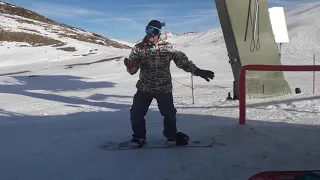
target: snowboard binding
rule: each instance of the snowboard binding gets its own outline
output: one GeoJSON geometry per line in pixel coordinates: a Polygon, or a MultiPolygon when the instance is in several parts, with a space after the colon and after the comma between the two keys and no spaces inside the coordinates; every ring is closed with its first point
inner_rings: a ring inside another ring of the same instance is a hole
{"type": "Polygon", "coordinates": [[[177,146],[181,146],[188,145],[189,137],[189,136],[184,133],[180,132],[177,132],[176,135],[175,140],[176,138],[176,144],[177,146]]]}

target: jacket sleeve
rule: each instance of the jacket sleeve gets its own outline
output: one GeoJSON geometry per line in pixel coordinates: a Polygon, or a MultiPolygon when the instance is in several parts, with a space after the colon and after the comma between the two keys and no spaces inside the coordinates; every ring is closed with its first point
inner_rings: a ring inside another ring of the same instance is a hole
{"type": "Polygon", "coordinates": [[[181,51],[174,50],[170,50],[171,59],[172,59],[177,66],[178,68],[182,69],[186,72],[194,73],[197,68],[198,70],[198,67],[191,61],[190,61],[186,55],[186,54],[181,51]]]}
{"type": "Polygon", "coordinates": [[[142,52],[140,48],[136,45],[132,50],[129,55],[128,59],[133,62],[135,63],[133,64],[135,64],[133,68],[129,69],[127,67],[127,71],[130,75],[134,75],[140,68],[140,62],[141,58],[143,58],[142,52]]]}

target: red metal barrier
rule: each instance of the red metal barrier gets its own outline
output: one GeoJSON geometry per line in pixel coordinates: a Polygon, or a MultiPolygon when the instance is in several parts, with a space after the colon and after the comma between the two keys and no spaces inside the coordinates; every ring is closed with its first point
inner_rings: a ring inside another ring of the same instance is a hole
{"type": "Polygon", "coordinates": [[[245,65],[247,66],[243,66],[240,72],[239,77],[239,122],[240,126],[245,124],[246,116],[246,72],[247,70],[256,71],[320,71],[320,65],[302,65],[298,66],[288,65],[245,65]]]}

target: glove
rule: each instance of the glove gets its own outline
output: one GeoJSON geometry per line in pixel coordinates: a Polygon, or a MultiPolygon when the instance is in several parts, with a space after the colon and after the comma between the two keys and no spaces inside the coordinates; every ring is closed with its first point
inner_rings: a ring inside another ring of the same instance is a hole
{"type": "Polygon", "coordinates": [[[209,79],[213,79],[215,76],[214,77],[214,72],[207,70],[197,69],[194,73],[194,75],[202,77],[204,79],[209,82],[211,80],[209,79]]]}
{"type": "Polygon", "coordinates": [[[135,62],[130,60],[126,58],[124,59],[124,63],[127,68],[127,69],[131,69],[135,67],[136,65],[136,63],[135,62]]]}

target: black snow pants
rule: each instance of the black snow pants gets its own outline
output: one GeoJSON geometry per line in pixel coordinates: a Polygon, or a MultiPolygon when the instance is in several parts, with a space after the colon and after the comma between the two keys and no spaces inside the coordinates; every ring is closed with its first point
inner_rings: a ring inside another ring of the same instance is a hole
{"type": "Polygon", "coordinates": [[[146,138],[146,123],[145,116],[147,113],[150,105],[153,99],[157,100],[158,107],[161,114],[164,118],[163,123],[164,128],[163,131],[163,135],[168,138],[172,138],[175,137],[177,131],[176,120],[176,114],[177,110],[174,106],[172,92],[168,93],[162,93],[154,94],[143,92],[138,90],[136,94],[134,95],[133,102],[132,106],[130,110],[130,116],[133,133],[133,136],[137,138],[146,138]]]}

